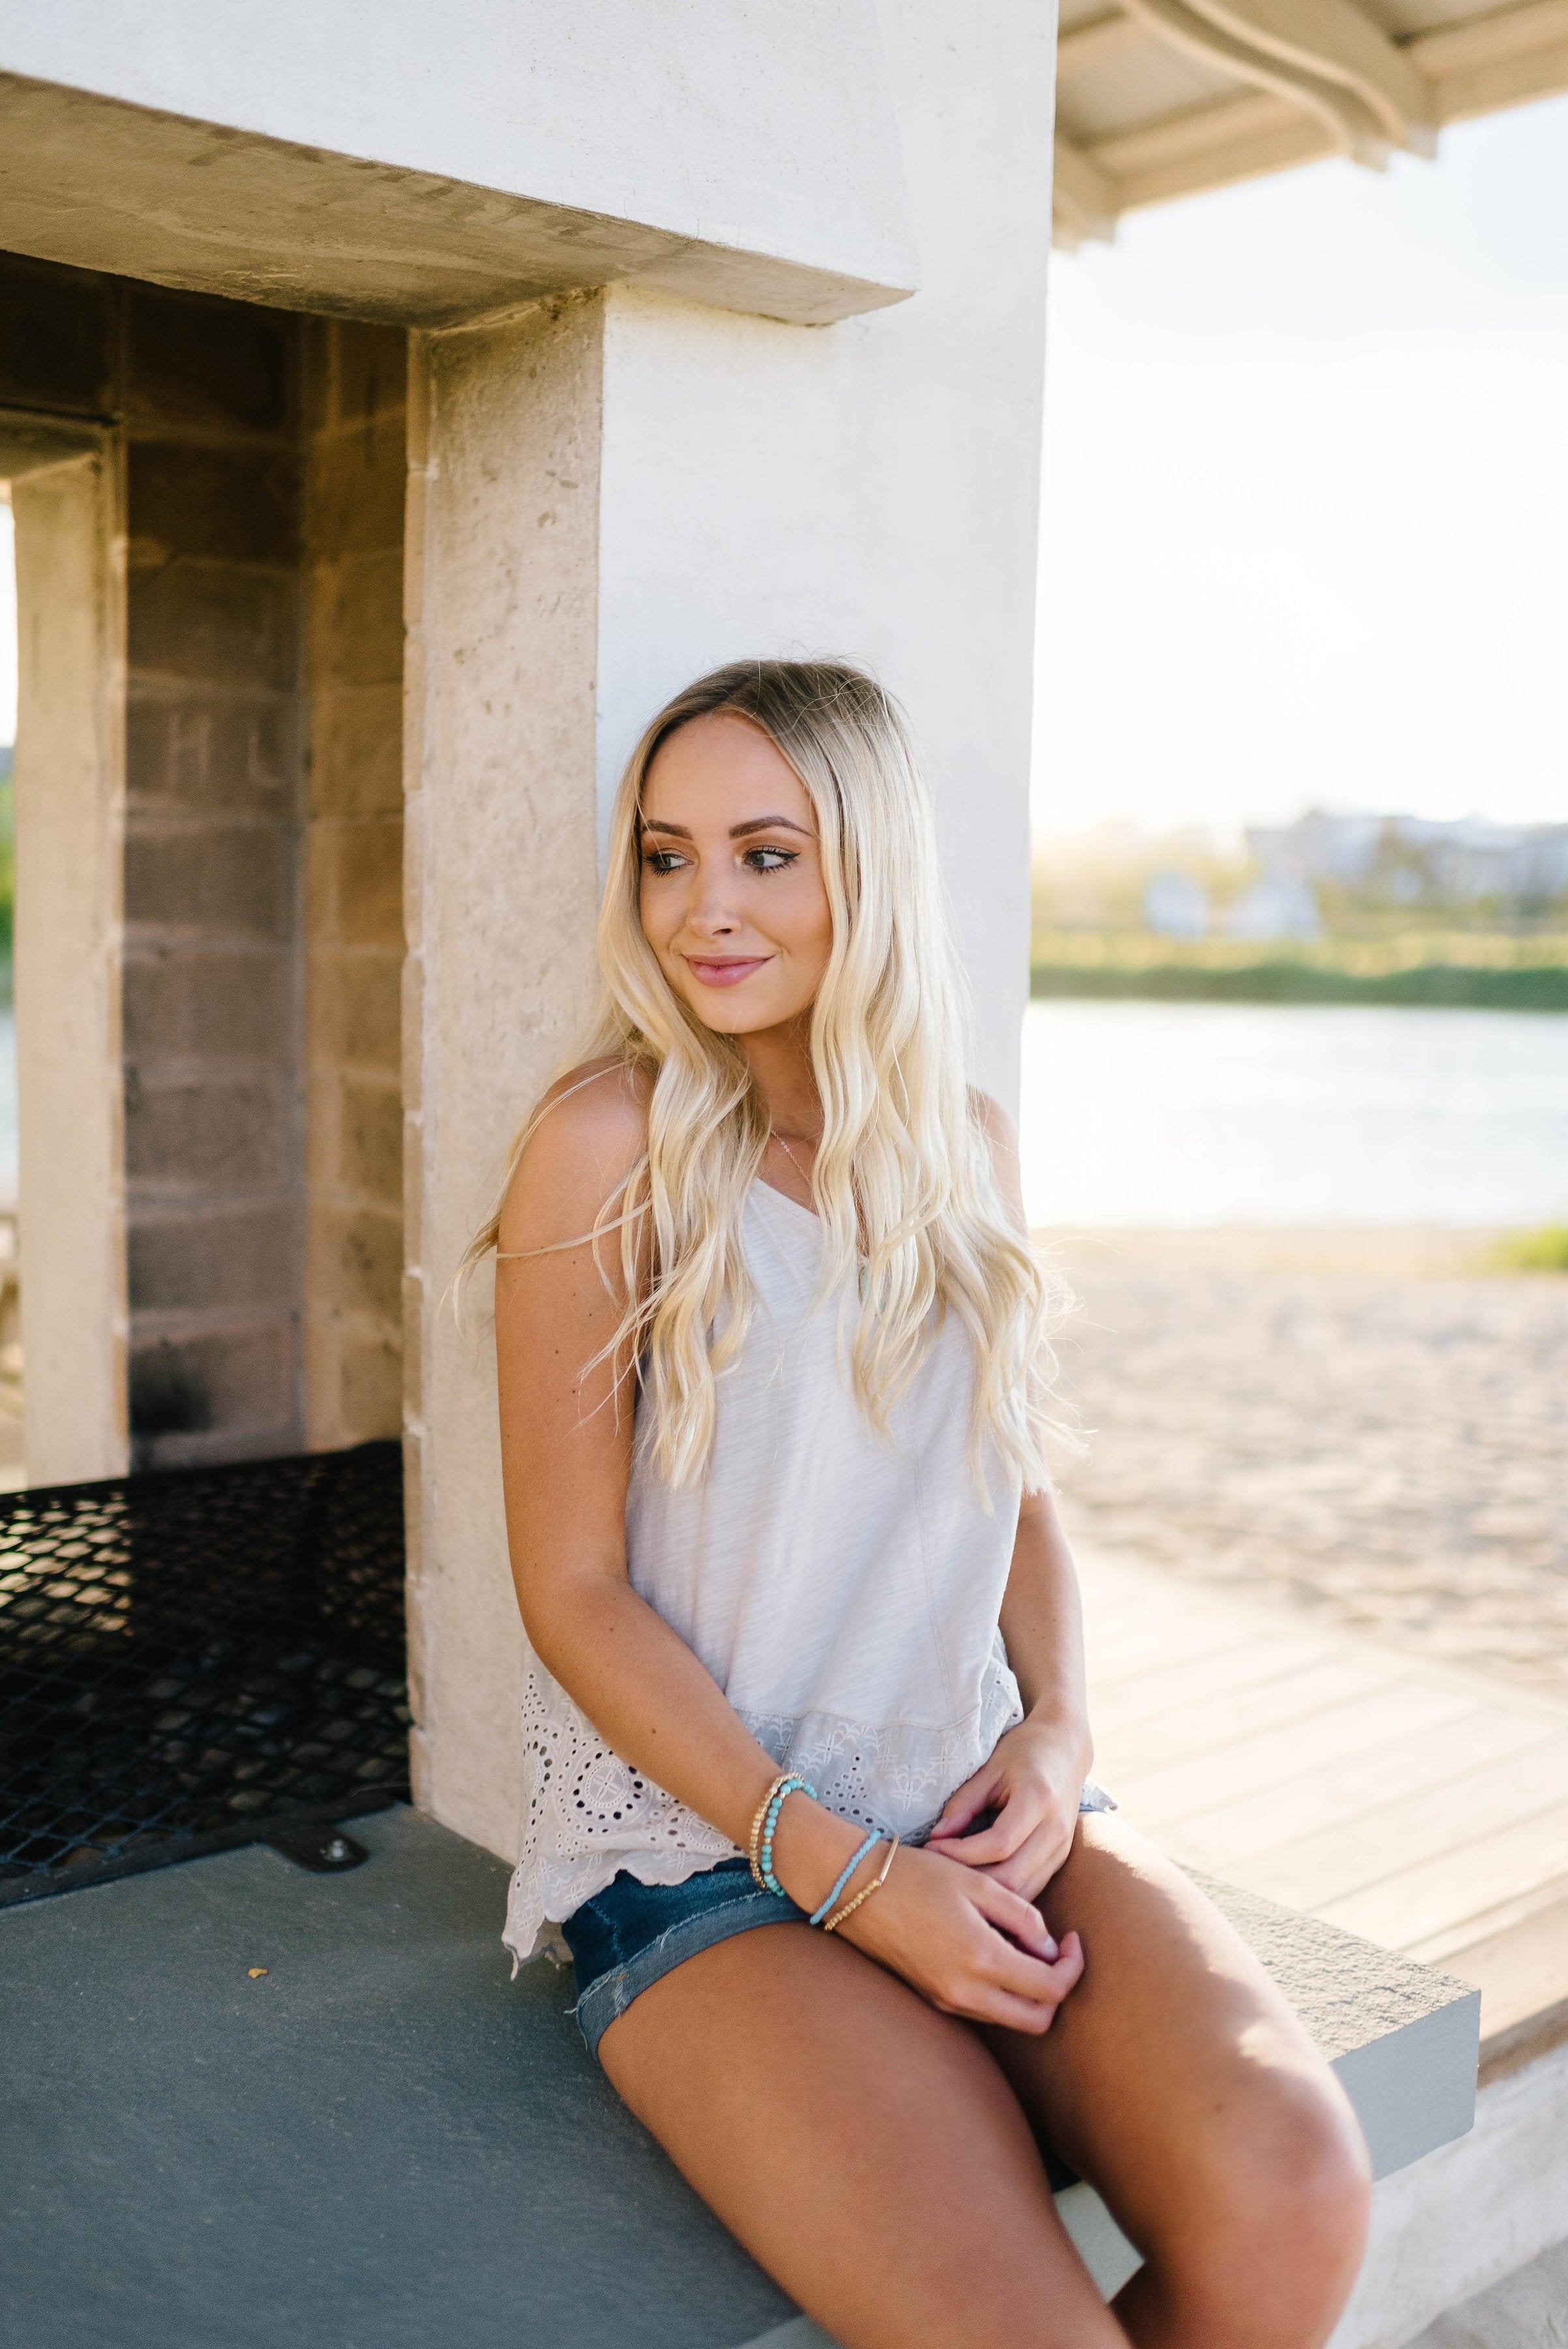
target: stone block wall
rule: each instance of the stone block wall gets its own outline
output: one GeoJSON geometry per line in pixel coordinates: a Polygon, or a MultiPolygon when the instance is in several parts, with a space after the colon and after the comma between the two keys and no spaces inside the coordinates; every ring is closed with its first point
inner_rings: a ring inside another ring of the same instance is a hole
{"type": "Polygon", "coordinates": [[[399,1010],[402,954],[402,601],[407,336],[399,330],[337,321],[306,320],[304,347],[306,657],[305,854],[306,1240],[304,1432],[311,1449],[398,1433],[401,1416],[402,1110],[399,1010]]]}
{"type": "Polygon", "coordinates": [[[119,405],[126,443],[128,526],[124,1025],[130,1417],[134,1461],[144,1465],[286,1452],[299,1444],[303,1199],[298,1064],[302,467],[299,322],[284,313],[130,285],[119,294],[119,405]]]}
{"type": "MultiPolygon", "coordinates": [[[[302,316],[0,254],[0,415],[90,423],[123,471],[125,609],[122,1009],[130,1417],[133,1465],[155,1466],[277,1454],[397,1433],[400,1423],[401,1124],[399,994],[401,951],[401,600],[406,339],[400,332],[302,316]]],[[[49,1211],[37,1198],[24,1212],[21,1277],[26,1288],[29,1223],[49,1211]]],[[[47,1029],[47,1005],[18,1011],[47,1029]]],[[[47,793],[31,821],[49,823],[47,793]]]]}

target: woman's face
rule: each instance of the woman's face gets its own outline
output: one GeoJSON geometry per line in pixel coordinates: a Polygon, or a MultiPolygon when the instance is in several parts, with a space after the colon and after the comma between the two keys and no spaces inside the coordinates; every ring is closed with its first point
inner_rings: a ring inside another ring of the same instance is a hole
{"type": "Polygon", "coordinates": [[[640,914],[643,930],[672,988],[708,1028],[736,1036],[752,1035],[794,1021],[814,1001],[831,950],[832,929],[811,802],[799,779],[765,734],[732,712],[717,712],[687,722],[663,742],[644,778],[640,914]]]}

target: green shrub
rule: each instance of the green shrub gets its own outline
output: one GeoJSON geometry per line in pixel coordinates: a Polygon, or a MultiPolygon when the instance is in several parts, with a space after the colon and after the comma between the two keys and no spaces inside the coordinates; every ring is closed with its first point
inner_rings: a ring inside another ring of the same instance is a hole
{"type": "Polygon", "coordinates": [[[1532,1231],[1511,1235],[1499,1243],[1495,1256],[1501,1268],[1512,1271],[1568,1273],[1568,1224],[1554,1224],[1532,1231]]]}

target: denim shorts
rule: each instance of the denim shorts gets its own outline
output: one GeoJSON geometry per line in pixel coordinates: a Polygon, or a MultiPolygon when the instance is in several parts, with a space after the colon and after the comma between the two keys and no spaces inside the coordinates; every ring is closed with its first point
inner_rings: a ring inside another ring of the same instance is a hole
{"type": "Polygon", "coordinates": [[[688,1958],[736,1934],[765,1925],[805,1921],[805,1913],[792,1901],[757,1888],[745,1857],[735,1857],[673,1885],[647,1885],[622,1870],[605,1889],[584,1902],[560,1928],[572,1954],[578,1994],[575,2013],[589,2049],[596,2056],[602,2033],[641,1992],[688,1958]]]}
{"type": "MultiPolygon", "coordinates": [[[[623,1869],[604,1890],[584,1902],[559,1928],[572,1954],[578,1994],[575,2013],[589,2049],[596,2056],[602,2033],[643,1991],[692,1955],[738,1933],[767,1925],[807,1921],[805,1913],[793,1901],[756,1888],[747,1859],[737,1856],[674,1885],[646,1885],[623,1869]]],[[[1091,1779],[1083,1786],[1081,1812],[1115,1809],[1115,1801],[1091,1779]]]]}

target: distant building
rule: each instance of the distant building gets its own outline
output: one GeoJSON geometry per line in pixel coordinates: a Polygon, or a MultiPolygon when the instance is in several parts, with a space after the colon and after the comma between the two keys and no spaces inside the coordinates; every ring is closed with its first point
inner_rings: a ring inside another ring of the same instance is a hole
{"type": "Polygon", "coordinates": [[[1207,935],[1210,926],[1210,904],[1207,891],[1198,880],[1184,872],[1167,870],[1154,875],[1146,887],[1143,899],[1143,915],[1146,926],[1155,933],[1171,937],[1199,938],[1207,935]]]}
{"type": "Polygon", "coordinates": [[[1226,910],[1223,927],[1232,936],[1257,940],[1316,937],[1322,933],[1323,922],[1314,892],[1305,880],[1282,876],[1262,879],[1248,890],[1226,910]]]}
{"type": "Polygon", "coordinates": [[[1568,894],[1568,824],[1510,825],[1471,817],[1441,823],[1406,815],[1352,814],[1334,816],[1314,810],[1287,827],[1250,827],[1246,843],[1267,885],[1306,886],[1327,884],[1407,905],[1476,905],[1491,899],[1518,915],[1538,914],[1568,894]]]}

